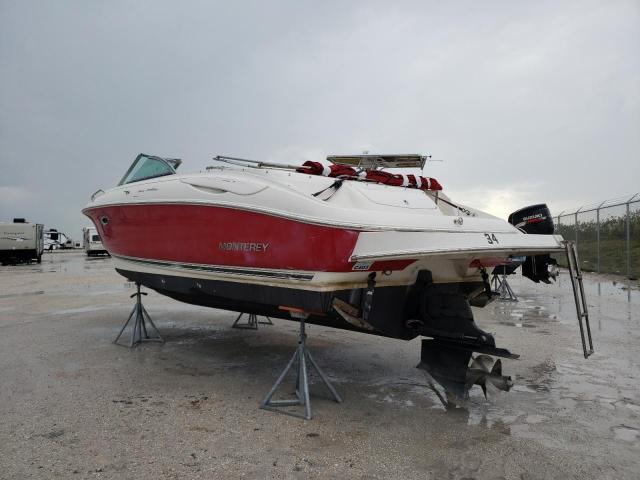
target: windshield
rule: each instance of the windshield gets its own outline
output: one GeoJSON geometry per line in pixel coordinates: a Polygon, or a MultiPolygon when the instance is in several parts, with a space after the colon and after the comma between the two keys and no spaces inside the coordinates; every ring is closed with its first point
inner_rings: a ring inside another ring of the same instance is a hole
{"type": "Polygon", "coordinates": [[[178,159],[169,159],[143,154],[139,154],[118,185],[122,185],[158,177],[175,174],[175,171],[182,162],[178,159]]]}

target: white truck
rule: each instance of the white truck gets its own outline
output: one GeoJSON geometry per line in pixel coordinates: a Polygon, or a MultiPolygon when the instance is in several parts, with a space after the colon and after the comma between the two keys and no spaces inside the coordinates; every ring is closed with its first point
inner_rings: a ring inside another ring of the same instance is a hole
{"type": "Polygon", "coordinates": [[[43,225],[26,222],[24,218],[15,218],[12,223],[0,223],[0,262],[4,265],[11,263],[26,262],[30,262],[33,260],[40,264],[44,246],[43,225]]]}
{"type": "Polygon", "coordinates": [[[83,234],[83,246],[87,256],[92,256],[104,254],[109,255],[109,254],[103,245],[100,236],[97,231],[95,227],[85,227],[82,232],[83,234]]]}

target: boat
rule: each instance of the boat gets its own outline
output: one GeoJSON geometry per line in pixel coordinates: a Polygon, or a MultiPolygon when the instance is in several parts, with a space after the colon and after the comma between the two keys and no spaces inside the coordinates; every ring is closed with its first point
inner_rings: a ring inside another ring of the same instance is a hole
{"type": "Polygon", "coordinates": [[[214,157],[215,163],[204,172],[177,174],[181,159],[139,154],[116,187],[95,192],[82,212],[92,220],[117,270],[124,277],[177,300],[191,304],[294,320],[303,312],[307,322],[405,340],[423,336],[461,348],[504,357],[515,357],[507,349],[497,348],[493,336],[476,325],[470,306],[483,307],[496,298],[490,287],[487,269],[526,257],[522,273],[534,281],[550,282],[555,262],[549,254],[565,251],[566,242],[553,232],[552,216],[544,203],[516,211],[508,221],[451,200],[437,180],[423,175],[391,172],[423,171],[427,157],[419,154],[329,156],[324,162],[307,161],[296,166],[221,156],[214,157]]]}

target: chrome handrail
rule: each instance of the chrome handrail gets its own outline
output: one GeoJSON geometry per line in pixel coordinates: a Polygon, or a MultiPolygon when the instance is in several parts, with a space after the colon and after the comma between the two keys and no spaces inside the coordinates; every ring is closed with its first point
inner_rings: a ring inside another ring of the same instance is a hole
{"type": "Polygon", "coordinates": [[[94,192],[91,196],[91,201],[94,201],[95,199],[100,193],[102,194],[106,193],[103,191],[105,190],[99,189],[98,190],[94,192]]]}

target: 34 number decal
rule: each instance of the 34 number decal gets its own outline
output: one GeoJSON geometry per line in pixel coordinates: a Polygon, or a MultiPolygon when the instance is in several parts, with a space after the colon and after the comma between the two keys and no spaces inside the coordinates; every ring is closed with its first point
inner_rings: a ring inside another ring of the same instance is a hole
{"type": "Polygon", "coordinates": [[[484,233],[486,234],[484,234],[489,244],[499,244],[499,242],[495,234],[484,233]]]}

